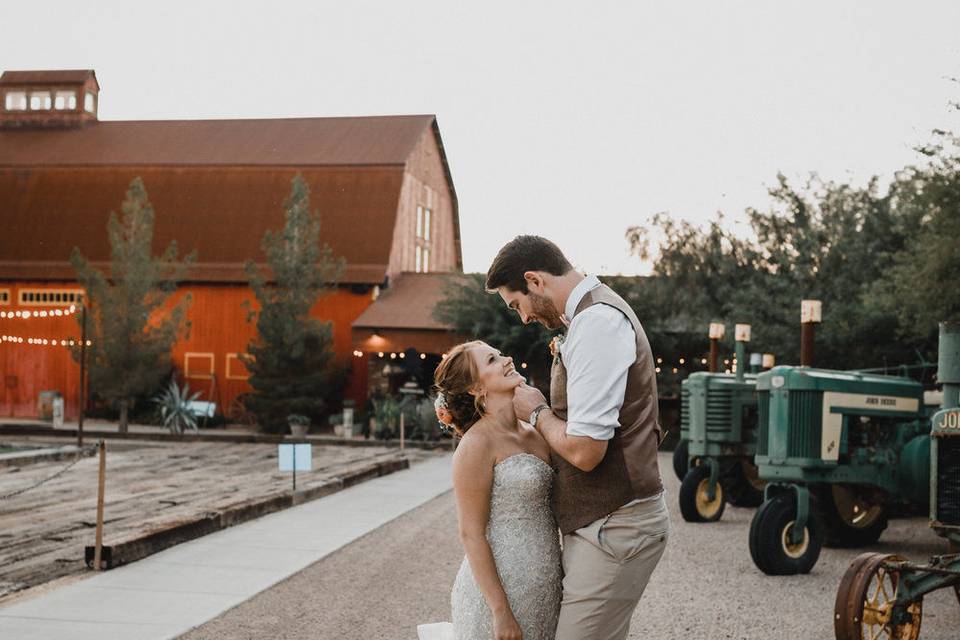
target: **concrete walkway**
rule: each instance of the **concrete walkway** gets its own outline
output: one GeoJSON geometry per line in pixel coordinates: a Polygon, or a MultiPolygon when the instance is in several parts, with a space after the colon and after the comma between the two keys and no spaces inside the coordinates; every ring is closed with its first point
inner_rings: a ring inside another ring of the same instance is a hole
{"type": "Polygon", "coordinates": [[[0,638],[95,640],[156,640],[173,638],[211,619],[406,512],[451,489],[449,455],[416,464],[410,469],[375,479],[336,494],[195,540],[175,547],[138,562],[0,608],[0,638]]]}

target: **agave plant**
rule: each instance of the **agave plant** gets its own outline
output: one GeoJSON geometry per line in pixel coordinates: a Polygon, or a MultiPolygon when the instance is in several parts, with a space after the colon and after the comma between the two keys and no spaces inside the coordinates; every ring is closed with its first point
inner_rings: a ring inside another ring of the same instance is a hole
{"type": "Polygon", "coordinates": [[[172,378],[167,388],[162,392],[153,398],[153,402],[159,406],[161,418],[164,425],[173,433],[183,433],[187,428],[197,432],[198,428],[196,416],[191,407],[191,403],[200,395],[199,391],[190,394],[189,386],[186,382],[181,390],[172,378]]]}

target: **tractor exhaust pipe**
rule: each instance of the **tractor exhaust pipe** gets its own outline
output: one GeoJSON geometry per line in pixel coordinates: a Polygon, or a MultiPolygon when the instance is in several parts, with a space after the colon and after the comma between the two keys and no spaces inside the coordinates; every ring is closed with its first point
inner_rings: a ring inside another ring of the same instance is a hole
{"type": "Polygon", "coordinates": [[[822,303],[818,300],[803,300],[801,303],[801,331],[800,366],[812,367],[814,360],[815,331],[814,326],[822,321],[822,303]]]}
{"type": "Polygon", "coordinates": [[[709,328],[710,347],[709,362],[709,373],[718,373],[719,348],[718,344],[725,334],[725,327],[723,323],[710,323],[709,328]]]}
{"type": "Polygon", "coordinates": [[[737,324],[735,327],[735,359],[736,357],[735,371],[736,379],[742,382],[745,376],[747,364],[746,357],[746,344],[750,341],[751,333],[751,326],[747,324],[737,324]]]}
{"type": "Polygon", "coordinates": [[[938,368],[937,379],[943,387],[942,409],[951,409],[960,407],[960,322],[940,322],[939,328],[938,368]]]}

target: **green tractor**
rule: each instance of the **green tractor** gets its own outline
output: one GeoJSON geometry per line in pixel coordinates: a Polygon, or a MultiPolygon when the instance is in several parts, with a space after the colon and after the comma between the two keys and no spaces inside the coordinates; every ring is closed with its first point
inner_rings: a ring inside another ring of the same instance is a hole
{"type": "MultiPolygon", "coordinates": [[[[690,375],[681,385],[681,442],[675,455],[675,469],[682,480],[679,495],[679,504],[682,516],[687,522],[712,522],[721,519],[726,502],[743,507],[758,507],[763,499],[763,484],[759,479],[753,461],[757,438],[756,375],[745,373],[746,345],[750,338],[750,325],[738,324],[736,328],[736,369],[734,374],[698,372],[690,375]]],[[[711,325],[711,370],[716,370],[716,342],[722,335],[722,325],[711,325]]]]}
{"type": "Polygon", "coordinates": [[[835,603],[834,622],[836,640],[859,640],[863,638],[895,638],[901,640],[917,640],[920,630],[924,594],[943,588],[952,588],[960,603],[960,323],[941,323],[938,365],[938,381],[944,385],[940,411],[934,414],[927,426],[929,443],[929,492],[930,525],[934,532],[948,541],[950,553],[932,557],[927,564],[914,564],[898,554],[864,553],[853,560],[840,582],[835,603]]]}
{"type": "Polygon", "coordinates": [[[779,366],[757,376],[759,434],[755,458],[760,478],[766,482],[765,499],[754,515],[749,532],[749,550],[756,566],[769,575],[788,575],[809,572],[818,559],[822,545],[856,547],[876,542],[886,527],[889,512],[927,503],[929,488],[929,427],[924,413],[922,384],[906,378],[849,371],[817,369],[806,365],[812,358],[812,324],[819,321],[819,306],[802,333],[801,366],[779,366]]]}

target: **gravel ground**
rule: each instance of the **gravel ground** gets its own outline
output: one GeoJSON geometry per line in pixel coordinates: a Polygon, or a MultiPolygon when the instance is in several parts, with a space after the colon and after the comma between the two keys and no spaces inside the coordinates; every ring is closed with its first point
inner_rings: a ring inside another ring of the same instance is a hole
{"type": "MultiPolygon", "coordinates": [[[[414,639],[416,623],[449,620],[449,591],[463,554],[456,537],[454,500],[448,493],[384,526],[181,638],[188,640],[245,639],[414,639]]],[[[673,519],[670,543],[633,618],[630,639],[696,638],[709,640],[802,638],[833,639],[832,614],[836,589],[849,561],[864,550],[824,549],[817,567],[807,576],[769,578],[754,568],[747,549],[747,534],[753,511],[728,506],[721,523],[694,525],[683,522],[676,504],[678,485],[666,454],[660,460],[673,519]]],[[[930,532],[923,517],[893,521],[880,542],[869,550],[900,553],[918,561],[943,550],[942,541],[930,532]]],[[[940,590],[925,598],[921,639],[926,640],[957,640],[960,636],[960,608],[951,590],[940,590]]]]}

